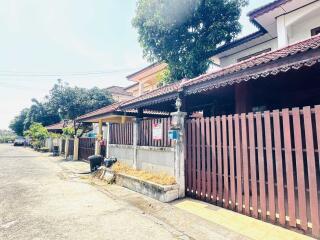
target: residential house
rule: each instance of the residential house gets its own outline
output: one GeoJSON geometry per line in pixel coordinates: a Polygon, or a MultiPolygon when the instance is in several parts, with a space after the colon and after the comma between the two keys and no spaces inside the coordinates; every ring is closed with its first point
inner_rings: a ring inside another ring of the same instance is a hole
{"type": "Polygon", "coordinates": [[[132,98],[133,97],[132,94],[127,91],[126,90],[124,87],[116,86],[111,86],[105,89],[110,93],[112,97],[115,102],[120,102],[128,100],[132,98]]]}
{"type": "Polygon", "coordinates": [[[132,81],[136,83],[124,89],[126,90],[126,91],[131,93],[133,95],[132,96],[136,97],[149,92],[158,88],[159,81],[161,78],[161,73],[166,69],[167,65],[164,63],[156,63],[148,66],[126,77],[130,81],[132,81]]]}
{"type": "Polygon", "coordinates": [[[320,33],[320,1],[310,0],[292,1],[282,0],[278,0],[255,10],[249,13],[250,20],[258,29],[258,31],[223,46],[216,50],[212,59],[217,65],[224,67],[246,60],[255,56],[281,48],[309,38],[319,33],[320,33]]]}
{"type": "Polygon", "coordinates": [[[187,196],[221,206],[249,216],[306,232],[320,238],[320,157],[319,153],[320,145],[320,40],[319,30],[320,24],[320,1],[302,0],[276,0],[249,13],[250,21],[257,26],[259,31],[220,47],[213,53],[213,60],[220,68],[189,80],[183,80],[140,94],[110,110],[104,109],[103,113],[91,113],[89,118],[81,117],[79,121],[89,121],[111,115],[115,112],[125,115],[129,112],[138,120],[134,124],[136,131],[128,131],[133,140],[126,144],[120,141],[123,136],[121,129],[125,129],[124,125],[115,125],[113,133],[116,138],[110,140],[110,154],[127,163],[137,162],[135,166],[142,169],[166,165],[169,169],[176,158],[168,153],[178,150],[168,145],[167,124],[170,120],[156,117],[150,124],[147,113],[158,111],[172,113],[177,111],[175,103],[181,103],[181,111],[186,112],[186,125],[180,137],[179,154],[183,154],[186,166],[181,167],[185,181],[178,184],[184,184],[187,196]],[[153,123],[166,122],[161,130],[165,133],[158,139],[153,138],[153,123]],[[149,153],[139,166],[139,154],[134,155],[137,149],[149,153]],[[203,112],[203,117],[194,119],[193,112],[203,112]],[[130,150],[132,154],[123,154],[130,150]]]}

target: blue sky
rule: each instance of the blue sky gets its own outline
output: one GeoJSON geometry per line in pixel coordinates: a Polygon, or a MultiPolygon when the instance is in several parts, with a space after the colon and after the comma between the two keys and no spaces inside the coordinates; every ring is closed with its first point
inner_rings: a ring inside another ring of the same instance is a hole
{"type": "MultiPolygon", "coordinates": [[[[148,64],[142,57],[142,50],[139,45],[136,32],[131,25],[131,20],[134,15],[136,1],[132,0],[19,0],[0,0],[0,112],[0,129],[6,129],[10,121],[22,108],[30,106],[32,98],[42,99],[59,77],[73,85],[89,88],[95,86],[103,88],[112,85],[126,86],[130,84],[124,77],[148,64]],[[104,72],[98,75],[86,73],[104,72]]],[[[251,0],[249,6],[244,9],[241,19],[243,31],[240,35],[245,35],[256,30],[248,21],[246,13],[250,10],[271,1],[251,0]]]]}

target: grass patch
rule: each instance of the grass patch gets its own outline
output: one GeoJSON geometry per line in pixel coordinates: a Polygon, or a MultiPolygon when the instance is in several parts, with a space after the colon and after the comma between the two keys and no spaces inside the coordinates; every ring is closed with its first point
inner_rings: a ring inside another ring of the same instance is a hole
{"type": "Polygon", "coordinates": [[[124,164],[117,162],[112,166],[112,170],[118,173],[126,174],[127,175],[136,177],[139,179],[143,180],[148,181],[162,185],[171,185],[176,184],[175,178],[164,173],[151,173],[146,171],[140,170],[136,170],[124,164]]]}

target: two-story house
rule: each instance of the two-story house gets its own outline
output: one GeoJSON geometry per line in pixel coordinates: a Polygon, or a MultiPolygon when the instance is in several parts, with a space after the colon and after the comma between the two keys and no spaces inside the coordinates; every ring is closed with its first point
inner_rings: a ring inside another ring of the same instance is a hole
{"type": "Polygon", "coordinates": [[[128,92],[131,93],[132,96],[136,97],[149,92],[158,88],[158,84],[161,77],[161,73],[166,69],[167,65],[164,63],[154,63],[138,71],[127,76],[127,80],[135,82],[134,84],[124,89],[128,92]]]}
{"type": "Polygon", "coordinates": [[[248,59],[252,57],[284,47],[309,38],[320,33],[320,1],[316,0],[278,0],[272,2],[269,4],[252,11],[248,14],[250,21],[259,29],[256,32],[218,48],[215,52],[212,61],[221,67],[225,67],[248,59]]]}

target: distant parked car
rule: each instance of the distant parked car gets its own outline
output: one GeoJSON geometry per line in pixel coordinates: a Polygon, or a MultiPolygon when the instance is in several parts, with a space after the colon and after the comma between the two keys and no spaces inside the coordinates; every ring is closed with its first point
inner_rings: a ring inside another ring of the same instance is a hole
{"type": "Polygon", "coordinates": [[[21,137],[17,137],[14,141],[13,145],[16,146],[24,146],[25,144],[25,140],[26,142],[25,138],[21,137]]]}

